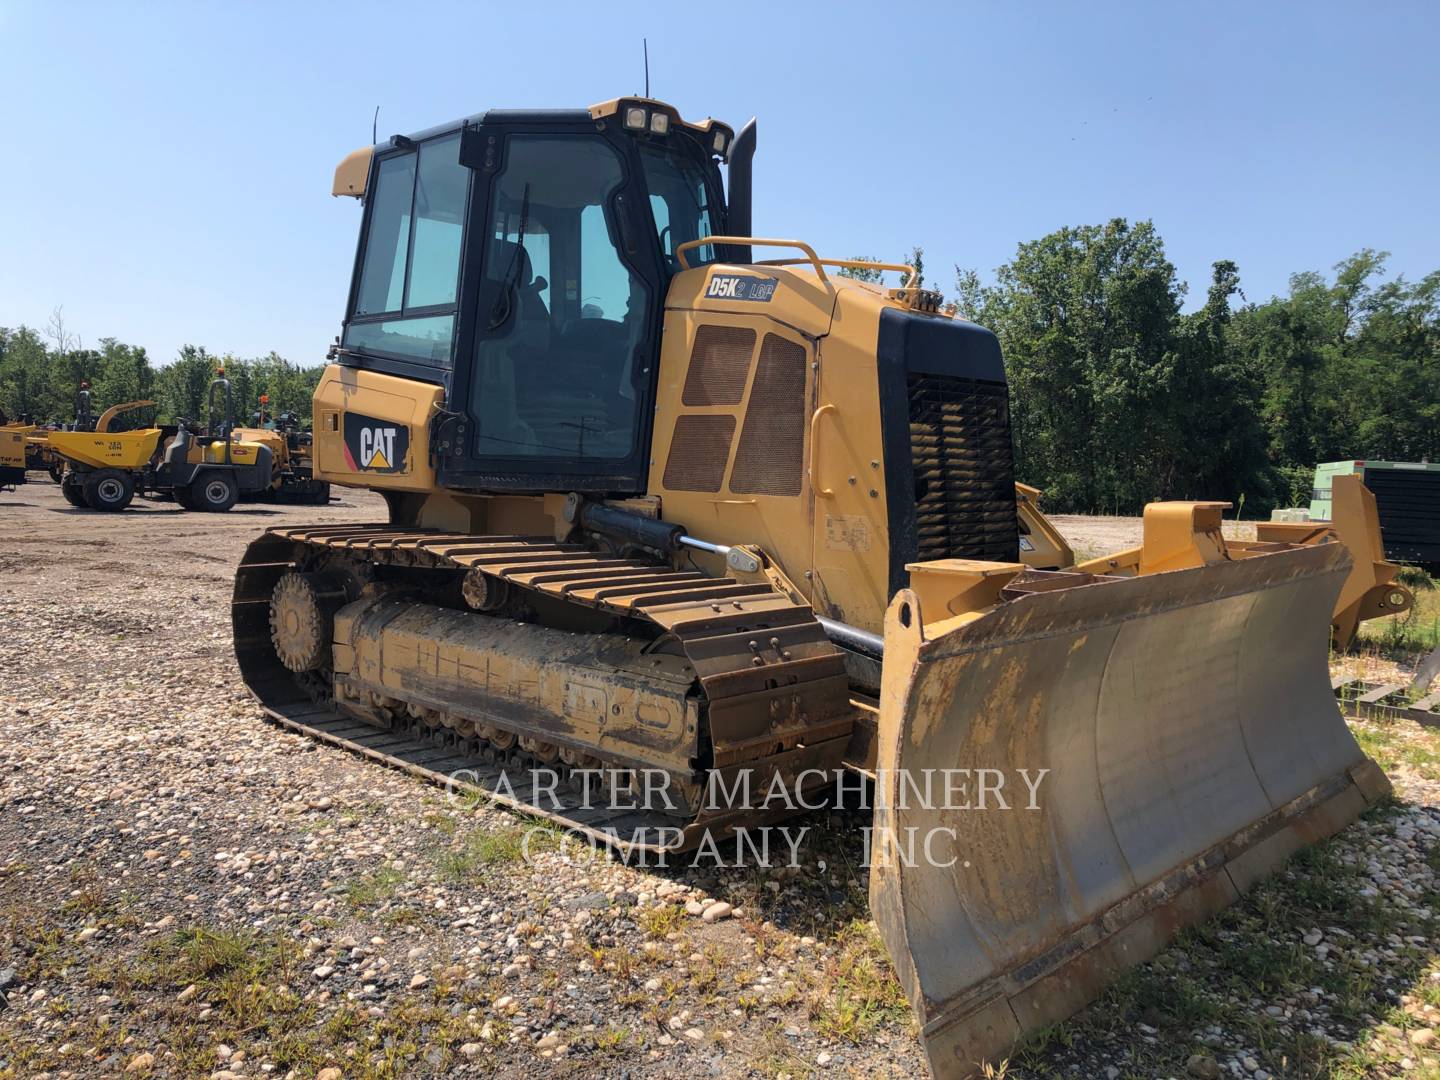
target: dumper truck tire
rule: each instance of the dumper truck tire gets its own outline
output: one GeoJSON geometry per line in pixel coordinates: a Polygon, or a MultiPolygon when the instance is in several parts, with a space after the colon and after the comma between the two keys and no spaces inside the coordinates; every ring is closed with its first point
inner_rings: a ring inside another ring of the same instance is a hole
{"type": "Polygon", "coordinates": [[[216,470],[199,473],[192,483],[189,492],[189,498],[194,509],[209,512],[228,512],[238,500],[240,492],[238,482],[233,474],[216,470]]]}
{"type": "Polygon", "coordinates": [[[131,475],[121,470],[105,469],[92,472],[85,478],[83,490],[85,504],[96,511],[117,512],[129,507],[134,495],[134,481],[131,475]]]}
{"type": "Polygon", "coordinates": [[[61,483],[62,495],[70,505],[82,509],[87,507],[82,484],[72,472],[61,483]]]}

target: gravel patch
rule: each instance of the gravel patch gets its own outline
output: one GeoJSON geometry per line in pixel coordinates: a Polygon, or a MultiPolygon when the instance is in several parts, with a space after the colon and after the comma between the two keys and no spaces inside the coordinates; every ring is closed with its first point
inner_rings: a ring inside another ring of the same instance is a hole
{"type": "MultiPolygon", "coordinates": [[[[867,915],[857,812],[812,813],[799,868],[729,870],[626,866],[506,812],[467,801],[270,726],[242,687],[230,655],[230,576],[244,544],[264,527],[285,522],[374,520],[384,515],[379,499],[351,492],[327,509],[252,507],[214,518],[137,500],[140,511],[111,516],[69,510],[53,485],[37,481],[0,501],[0,1076],[342,1077],[475,1075],[672,1076],[920,1076],[925,1071],[910,1015],[867,915]]],[[[1010,1076],[1423,1076],[1440,1065],[1433,1042],[1440,996],[1434,944],[1440,841],[1440,775],[1428,761],[1433,741],[1364,724],[1398,781],[1400,800],[1364,820],[1127,980],[1092,1009],[1022,1050],[1005,1066],[1010,1076]]]]}
{"type": "MultiPolygon", "coordinates": [[[[1095,516],[1062,514],[1046,515],[1071,546],[1077,562],[1140,546],[1143,535],[1143,519],[1138,516],[1095,516]]],[[[1254,522],[1226,519],[1222,523],[1222,533],[1229,540],[1252,541],[1256,538],[1254,522]]]]}

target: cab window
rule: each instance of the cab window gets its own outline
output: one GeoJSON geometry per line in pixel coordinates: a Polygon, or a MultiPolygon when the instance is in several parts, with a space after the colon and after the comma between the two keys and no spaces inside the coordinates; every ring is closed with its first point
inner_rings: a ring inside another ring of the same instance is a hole
{"type": "Polygon", "coordinates": [[[459,133],[423,142],[418,149],[385,158],[378,165],[370,208],[355,304],[344,334],[345,347],[448,366],[454,331],[457,288],[470,171],[459,164],[459,133]]]}
{"type": "MultiPolygon", "coordinates": [[[[663,254],[671,272],[679,272],[680,266],[674,252],[679,245],[717,232],[717,217],[712,211],[704,170],[685,150],[654,143],[645,143],[639,148],[651,209],[663,254]]],[[[717,255],[712,244],[688,251],[687,258],[691,266],[714,261],[717,255]]]]}
{"type": "Polygon", "coordinates": [[[602,462],[626,460],[633,452],[638,436],[642,345],[650,336],[650,290],[620,257],[616,196],[625,179],[619,155],[603,138],[587,135],[516,135],[507,137],[503,168],[493,182],[489,204],[491,218],[476,314],[477,332],[469,405],[476,422],[476,454],[482,458],[518,458],[602,462]]]}

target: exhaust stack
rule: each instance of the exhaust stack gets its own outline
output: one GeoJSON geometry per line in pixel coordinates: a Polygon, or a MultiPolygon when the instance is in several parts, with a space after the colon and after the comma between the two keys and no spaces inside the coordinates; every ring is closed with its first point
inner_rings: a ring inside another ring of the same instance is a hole
{"type": "MultiPolygon", "coordinates": [[[[728,158],[728,175],[729,233],[736,236],[753,236],[752,206],[753,184],[753,160],[756,148],[757,121],[751,116],[733,140],[728,158]]],[[[747,245],[729,246],[724,258],[736,263],[749,263],[752,257],[751,248],[747,245]]]]}

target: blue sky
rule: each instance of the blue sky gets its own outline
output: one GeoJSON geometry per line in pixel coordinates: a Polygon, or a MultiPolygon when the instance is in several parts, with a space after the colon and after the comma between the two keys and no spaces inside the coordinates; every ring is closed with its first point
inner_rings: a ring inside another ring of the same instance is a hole
{"type": "Polygon", "coordinates": [[[1323,269],[1365,245],[1393,252],[1390,270],[1414,278],[1440,267],[1439,4],[995,3],[913,6],[869,3],[503,4],[0,2],[0,325],[43,325],[56,305],[87,344],[111,334],[168,361],[186,341],[247,356],[275,350],[297,362],[318,363],[339,327],[360,213],[355,203],[328,195],[334,164],[369,139],[372,108],[379,103],[381,139],[494,106],[577,106],[641,89],[641,36],[650,38],[652,90],[691,117],[760,118],[755,231],[808,239],[825,254],[897,257],[922,242],[930,281],[950,292],[955,262],[989,273],[1025,241],[1064,225],[1153,217],[1195,302],[1203,297],[1212,260],[1236,259],[1251,300],[1284,291],[1290,272],[1323,269]]]}

